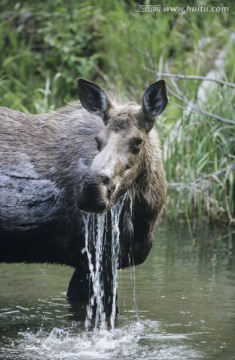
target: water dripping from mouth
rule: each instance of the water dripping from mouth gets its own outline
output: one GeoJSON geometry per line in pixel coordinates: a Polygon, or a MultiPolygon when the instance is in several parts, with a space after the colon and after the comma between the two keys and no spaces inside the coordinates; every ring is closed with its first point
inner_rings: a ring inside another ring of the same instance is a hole
{"type": "Polygon", "coordinates": [[[118,274],[120,247],[120,234],[119,223],[121,213],[126,196],[123,196],[115,206],[111,210],[104,214],[99,215],[97,214],[83,213],[83,219],[85,227],[85,248],[87,255],[90,274],[90,295],[89,302],[87,306],[87,312],[85,324],[86,331],[88,330],[93,320],[95,321],[94,328],[107,329],[109,322],[112,330],[115,326],[115,321],[117,314],[117,304],[116,300],[117,296],[118,280],[118,274]]]}

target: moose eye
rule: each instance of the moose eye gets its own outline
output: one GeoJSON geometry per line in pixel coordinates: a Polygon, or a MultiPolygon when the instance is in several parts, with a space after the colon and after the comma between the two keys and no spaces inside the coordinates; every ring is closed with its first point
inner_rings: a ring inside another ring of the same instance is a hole
{"type": "Polygon", "coordinates": [[[134,153],[138,153],[140,151],[143,140],[141,138],[137,138],[135,139],[134,140],[132,146],[132,152],[134,153]]]}
{"type": "Polygon", "coordinates": [[[95,137],[95,139],[97,146],[97,148],[100,152],[101,151],[102,145],[102,143],[99,137],[95,137]]]}

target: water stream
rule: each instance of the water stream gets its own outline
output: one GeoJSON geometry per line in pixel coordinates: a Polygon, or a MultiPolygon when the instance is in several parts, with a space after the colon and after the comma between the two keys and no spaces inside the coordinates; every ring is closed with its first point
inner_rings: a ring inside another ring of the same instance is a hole
{"type": "Polygon", "coordinates": [[[96,359],[161,360],[189,360],[193,359],[212,360],[235,360],[235,234],[233,228],[223,229],[206,227],[193,232],[192,236],[186,227],[169,228],[163,225],[157,228],[155,242],[148,259],[141,266],[118,271],[118,297],[119,315],[113,329],[109,327],[103,328],[99,326],[85,331],[84,323],[86,316],[83,309],[78,309],[76,314],[66,301],[65,294],[73,269],[64,266],[13,264],[0,264],[0,360],[92,360],[96,359]]]}
{"type": "Polygon", "coordinates": [[[119,264],[120,242],[119,222],[124,199],[123,197],[110,211],[111,230],[110,234],[111,238],[108,234],[108,218],[109,214],[103,214],[99,215],[83,213],[83,219],[85,226],[85,250],[87,254],[90,273],[90,279],[92,290],[92,294],[87,309],[87,314],[85,324],[86,331],[88,330],[94,315],[95,317],[95,328],[107,329],[108,321],[110,321],[111,328],[114,329],[116,317],[116,312],[117,306],[116,302],[118,283],[118,268],[119,264]],[[104,288],[105,288],[103,272],[108,270],[103,268],[103,262],[102,260],[106,242],[111,242],[111,251],[108,262],[111,262],[111,267],[112,277],[110,281],[112,288],[111,294],[112,296],[112,309],[110,318],[108,320],[104,308],[105,310],[104,288]]]}

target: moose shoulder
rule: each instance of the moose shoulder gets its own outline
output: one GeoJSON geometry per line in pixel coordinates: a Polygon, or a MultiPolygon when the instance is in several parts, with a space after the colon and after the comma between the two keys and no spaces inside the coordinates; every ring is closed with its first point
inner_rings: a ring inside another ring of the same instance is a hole
{"type": "Polygon", "coordinates": [[[161,80],[149,86],[143,95],[141,107],[132,103],[118,104],[109,98],[99,86],[87,80],[79,79],[78,84],[80,103],[76,102],[57,111],[41,115],[28,115],[5,108],[0,108],[0,262],[32,262],[65,264],[76,268],[68,290],[68,296],[82,299],[88,291],[85,284],[88,277],[87,255],[83,251],[85,239],[82,211],[96,213],[108,212],[125,193],[124,202],[119,224],[120,232],[120,267],[130,266],[129,253],[131,247],[133,256],[132,260],[134,264],[140,264],[145,260],[151,247],[153,227],[165,201],[166,185],[158,136],[154,128],[155,117],[162,113],[167,104],[165,82],[161,80]]]}

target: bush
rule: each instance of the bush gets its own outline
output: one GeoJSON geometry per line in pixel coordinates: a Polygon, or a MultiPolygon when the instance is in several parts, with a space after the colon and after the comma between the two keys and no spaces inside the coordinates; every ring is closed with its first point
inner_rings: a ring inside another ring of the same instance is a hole
{"type": "Polygon", "coordinates": [[[46,7],[41,1],[37,4],[30,1],[24,1],[10,10],[2,12],[0,28],[0,60],[2,64],[0,75],[0,102],[6,106],[23,111],[40,112],[48,108],[56,108],[68,101],[77,97],[76,79],[80,76],[91,78],[95,77],[96,67],[99,62],[99,55],[96,51],[96,41],[99,36],[97,25],[98,21],[93,15],[93,7],[88,2],[74,3],[58,0],[56,1],[47,1],[46,7]]]}

